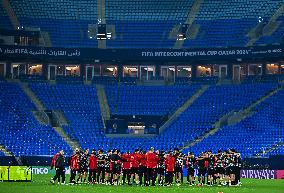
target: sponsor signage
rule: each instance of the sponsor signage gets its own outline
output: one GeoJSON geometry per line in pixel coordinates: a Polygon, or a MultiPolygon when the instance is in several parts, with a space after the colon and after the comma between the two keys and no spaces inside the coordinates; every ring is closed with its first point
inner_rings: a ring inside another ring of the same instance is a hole
{"type": "Polygon", "coordinates": [[[265,169],[267,170],[241,170],[241,178],[246,178],[263,179],[276,179],[277,175],[276,176],[277,170],[269,170],[265,169]]]}
{"type": "Polygon", "coordinates": [[[112,61],[117,60],[121,61],[128,60],[139,61],[143,60],[145,61],[149,60],[152,61],[156,60],[175,61],[187,61],[191,59],[197,60],[222,59],[262,58],[267,57],[280,57],[284,56],[284,46],[263,46],[247,47],[225,48],[216,48],[182,49],[178,50],[172,49],[108,49],[86,48],[79,48],[75,49],[69,48],[60,48],[38,47],[12,46],[0,46],[0,59],[11,58],[22,58],[45,59],[58,59],[73,60],[75,59],[89,61],[112,61]]]}
{"type": "Polygon", "coordinates": [[[27,166],[0,166],[0,181],[31,181],[32,179],[32,172],[31,167],[27,166]]]}
{"type": "MultiPolygon", "coordinates": [[[[55,175],[56,172],[55,169],[52,169],[51,171],[50,167],[42,166],[33,166],[32,168],[32,172],[33,174],[42,175],[46,175],[51,174],[55,175]]],[[[65,174],[70,174],[70,170],[67,166],[65,169],[65,174]]]]}
{"type": "Polygon", "coordinates": [[[277,179],[284,179],[284,170],[277,170],[277,179]]]}

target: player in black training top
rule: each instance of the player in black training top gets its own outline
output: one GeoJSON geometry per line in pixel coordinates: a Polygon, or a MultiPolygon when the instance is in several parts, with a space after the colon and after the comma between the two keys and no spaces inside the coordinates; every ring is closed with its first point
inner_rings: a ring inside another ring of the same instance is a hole
{"type": "Polygon", "coordinates": [[[208,172],[207,170],[208,177],[207,184],[208,186],[212,186],[213,184],[213,178],[215,174],[215,160],[216,158],[210,149],[207,153],[208,167],[208,172]]]}
{"type": "Polygon", "coordinates": [[[222,185],[229,185],[230,187],[231,183],[231,176],[232,172],[231,170],[232,166],[232,162],[233,162],[231,154],[229,150],[225,151],[224,163],[225,173],[225,182],[227,182],[222,185]]]}
{"type": "Polygon", "coordinates": [[[188,156],[186,156],[187,168],[187,180],[189,184],[189,186],[195,185],[194,184],[194,169],[196,161],[196,159],[193,153],[191,151],[190,153],[189,151],[188,156]]]}
{"type": "Polygon", "coordinates": [[[119,151],[115,149],[114,148],[112,155],[110,157],[110,162],[112,167],[111,178],[112,179],[111,184],[116,185],[118,185],[118,181],[121,170],[121,158],[119,154],[118,155],[119,151]]]}
{"type": "Polygon", "coordinates": [[[89,149],[87,149],[83,152],[81,151],[79,159],[79,178],[77,180],[78,183],[82,182],[86,183],[87,178],[88,174],[89,157],[89,149]]]}
{"type": "Polygon", "coordinates": [[[197,185],[202,186],[205,184],[205,176],[206,172],[205,165],[205,158],[207,157],[205,153],[202,152],[198,158],[196,159],[198,164],[198,180],[199,184],[197,185]]]}
{"type": "Polygon", "coordinates": [[[176,160],[175,171],[176,181],[177,185],[180,185],[182,176],[183,158],[184,160],[184,158],[182,154],[179,150],[178,148],[175,148],[174,152],[174,156],[176,160]]]}
{"type": "Polygon", "coordinates": [[[221,186],[222,182],[223,184],[225,171],[224,166],[224,155],[221,150],[218,150],[218,154],[216,156],[216,162],[215,175],[218,180],[219,178],[218,186],[221,186]]]}
{"type": "Polygon", "coordinates": [[[106,156],[103,151],[104,150],[98,150],[98,156],[97,156],[98,158],[97,163],[98,161],[97,167],[98,165],[97,181],[99,183],[104,184],[105,182],[105,162],[106,156]]]}
{"type": "Polygon", "coordinates": [[[164,182],[165,172],[165,152],[163,151],[157,151],[156,153],[158,154],[159,158],[158,164],[157,167],[158,180],[158,184],[159,186],[163,186],[164,182]]]}
{"type": "Polygon", "coordinates": [[[235,166],[236,164],[235,171],[235,181],[234,185],[238,185],[237,186],[241,185],[240,179],[241,175],[240,177],[241,173],[240,175],[242,165],[242,161],[240,153],[239,153],[235,151],[236,156],[236,160],[234,161],[236,161],[235,166]]]}
{"type": "Polygon", "coordinates": [[[108,152],[105,157],[105,176],[106,182],[108,185],[111,184],[111,175],[112,177],[111,173],[112,173],[111,158],[110,160],[112,154],[112,150],[108,150],[108,152]]]}

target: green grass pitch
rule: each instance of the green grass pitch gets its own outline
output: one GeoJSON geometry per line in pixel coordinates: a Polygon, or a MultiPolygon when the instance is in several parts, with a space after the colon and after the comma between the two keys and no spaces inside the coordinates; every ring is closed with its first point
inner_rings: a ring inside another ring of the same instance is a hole
{"type": "MultiPolygon", "coordinates": [[[[76,185],[72,186],[68,185],[53,185],[49,183],[51,176],[49,175],[33,175],[33,182],[0,182],[0,193],[87,193],[91,192],[96,193],[173,193],[196,193],[200,192],[205,193],[216,193],[220,192],[227,193],[248,193],[252,192],[259,193],[284,193],[284,180],[266,180],[246,179],[242,179],[243,186],[239,187],[190,187],[185,184],[178,187],[177,186],[167,187],[150,187],[122,186],[115,186],[93,185],[76,185]]],[[[69,180],[69,176],[67,176],[67,181],[69,180]]]]}

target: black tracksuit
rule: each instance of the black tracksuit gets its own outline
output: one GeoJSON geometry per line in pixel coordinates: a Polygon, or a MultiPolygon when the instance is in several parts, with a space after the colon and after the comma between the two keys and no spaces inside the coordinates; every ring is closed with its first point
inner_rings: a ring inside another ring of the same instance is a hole
{"type": "Polygon", "coordinates": [[[55,181],[60,178],[60,175],[62,179],[62,183],[65,183],[65,159],[63,155],[61,154],[57,157],[55,166],[56,172],[56,174],[53,179],[55,181]]]}

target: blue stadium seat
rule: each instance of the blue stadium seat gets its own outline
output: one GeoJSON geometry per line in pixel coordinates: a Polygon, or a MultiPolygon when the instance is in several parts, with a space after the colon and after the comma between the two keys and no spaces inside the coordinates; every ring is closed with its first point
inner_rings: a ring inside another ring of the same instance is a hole
{"type": "Polygon", "coordinates": [[[24,93],[18,84],[4,82],[0,82],[0,127],[0,143],[4,145],[16,155],[18,156],[23,155],[52,155],[58,150],[62,149],[68,154],[70,154],[72,150],[66,143],[54,130],[51,126],[45,125],[40,124],[34,117],[32,111],[36,110],[34,105],[32,104],[30,100],[24,93]]]}

